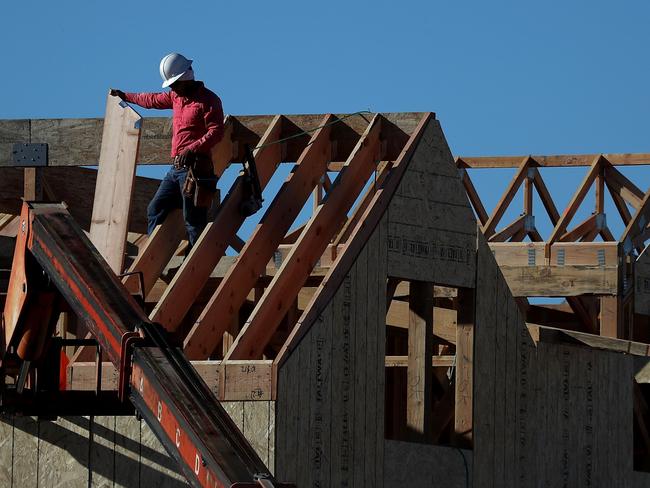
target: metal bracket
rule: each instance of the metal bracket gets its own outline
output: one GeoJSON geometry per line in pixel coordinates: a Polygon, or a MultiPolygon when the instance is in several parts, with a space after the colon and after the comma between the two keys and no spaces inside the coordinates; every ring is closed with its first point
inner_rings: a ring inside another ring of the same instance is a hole
{"type": "Polygon", "coordinates": [[[605,267],[606,263],[605,250],[603,249],[598,249],[597,252],[597,256],[598,266],[601,267],[605,267]]]}
{"type": "Polygon", "coordinates": [[[530,232],[534,230],[535,230],[535,219],[534,215],[526,215],[524,219],[524,229],[526,232],[530,232]]]}
{"type": "Polygon", "coordinates": [[[528,265],[531,266],[535,266],[536,264],[536,249],[532,248],[528,248],[527,252],[528,254],[528,265]]]}
{"type": "Polygon", "coordinates": [[[565,264],[565,250],[563,249],[559,249],[557,252],[557,265],[560,266],[564,266],[565,264]]]}
{"type": "Polygon", "coordinates": [[[596,216],[596,227],[598,231],[602,231],[606,226],[606,214],[602,213],[598,213],[596,216]]]}
{"type": "Polygon", "coordinates": [[[48,165],[48,143],[17,143],[13,145],[12,152],[12,165],[16,167],[44,167],[48,165]]]}
{"type": "Polygon", "coordinates": [[[274,253],[273,258],[274,264],[277,269],[279,269],[281,267],[283,259],[281,251],[276,250],[274,253]]]}
{"type": "Polygon", "coordinates": [[[125,402],[128,398],[128,385],[131,375],[131,371],[132,367],[130,355],[132,348],[135,344],[144,342],[144,339],[139,332],[133,331],[124,333],[121,339],[121,351],[118,390],[118,394],[120,401],[125,402]]]}

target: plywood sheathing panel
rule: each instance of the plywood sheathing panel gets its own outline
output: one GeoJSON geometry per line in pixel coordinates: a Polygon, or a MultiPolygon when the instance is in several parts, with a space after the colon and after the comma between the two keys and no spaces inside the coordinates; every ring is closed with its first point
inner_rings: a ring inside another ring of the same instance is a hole
{"type": "Polygon", "coordinates": [[[393,198],[389,204],[388,243],[388,272],[390,276],[453,286],[474,287],[475,271],[476,221],[439,123],[432,120],[428,125],[393,198]]]}
{"type": "Polygon", "coordinates": [[[385,457],[384,484],[385,488],[421,487],[434,486],[438,483],[445,488],[465,488],[472,485],[472,460],[473,454],[471,450],[461,450],[447,446],[425,445],[399,441],[385,440],[385,457]]]}
{"type": "MultiPolygon", "coordinates": [[[[72,488],[88,488],[88,467],[90,446],[89,431],[89,419],[85,417],[61,417],[57,422],[43,421],[39,422],[38,471],[38,486],[64,486],[72,488]]],[[[35,469],[32,464],[31,469],[35,469]]]]}
{"type": "Polygon", "coordinates": [[[477,268],[475,352],[474,429],[474,487],[567,486],[632,486],[639,477],[632,471],[632,403],[633,357],[626,354],[542,340],[535,344],[483,237],[479,235],[477,268]]]}
{"type": "Polygon", "coordinates": [[[2,415],[0,418],[0,486],[5,486],[10,487],[12,482],[13,467],[12,463],[13,451],[13,416],[8,416],[2,415]]]}
{"type": "Polygon", "coordinates": [[[385,306],[379,307],[379,296],[385,297],[386,262],[385,249],[380,242],[386,238],[385,225],[379,224],[331,300],[278,371],[277,430],[277,447],[276,466],[278,479],[294,479],[298,486],[383,486],[383,466],[377,462],[383,459],[383,413],[375,414],[375,410],[383,397],[384,320],[385,306]]]}
{"type": "Polygon", "coordinates": [[[18,119],[16,120],[5,120],[0,123],[0,161],[4,161],[9,162],[13,160],[12,152],[14,143],[27,143],[32,142],[30,139],[30,129],[31,121],[27,119],[18,119]]]}
{"type": "MultiPolygon", "coordinates": [[[[0,486],[9,488],[66,487],[84,487],[147,488],[156,487],[179,488],[189,486],[173,461],[145,423],[133,417],[61,417],[55,421],[38,420],[32,417],[3,416],[0,425],[0,486]]],[[[274,402],[224,402],[224,407],[238,424],[265,462],[273,462],[275,445],[274,440],[274,423],[275,409],[274,402]]]]}
{"type": "MultiPolygon", "coordinates": [[[[97,164],[104,121],[100,119],[86,118],[88,119],[46,119],[0,120],[0,167],[9,165],[11,161],[11,147],[16,142],[37,142],[49,144],[49,162],[51,166],[76,166],[97,164]]],[[[168,117],[147,117],[143,121],[142,143],[138,164],[167,164],[170,160],[172,118],[168,117]]],[[[245,115],[231,116],[233,127],[232,139],[237,142],[233,152],[235,157],[243,155],[243,144],[257,145],[265,129],[272,119],[273,115],[245,115]]],[[[338,124],[334,129],[339,145],[332,161],[344,161],[356,143],[363,130],[374,114],[362,113],[345,119],[345,124],[338,124]]],[[[402,138],[404,132],[409,133],[417,124],[423,113],[390,113],[383,115],[394,124],[397,130],[395,134],[390,134],[388,148],[389,159],[396,159],[406,138],[402,138]]],[[[317,127],[323,114],[301,114],[284,116],[299,130],[307,130],[317,127]]],[[[286,161],[296,161],[301,151],[300,137],[287,143],[286,161]]],[[[339,114],[338,117],[345,117],[349,114],[339,114]]]]}
{"type": "MultiPolygon", "coordinates": [[[[73,168],[49,167],[43,169],[43,176],[48,185],[52,190],[55,200],[65,202],[70,213],[83,228],[89,230],[97,175],[97,170],[82,168],[73,168]]],[[[135,186],[132,198],[129,231],[143,234],[147,232],[146,208],[161,181],[152,178],[136,177],[135,186]]],[[[0,180],[2,184],[2,190],[0,194],[0,212],[9,214],[18,215],[22,204],[23,182],[23,170],[14,168],[0,168],[0,180]]]]}

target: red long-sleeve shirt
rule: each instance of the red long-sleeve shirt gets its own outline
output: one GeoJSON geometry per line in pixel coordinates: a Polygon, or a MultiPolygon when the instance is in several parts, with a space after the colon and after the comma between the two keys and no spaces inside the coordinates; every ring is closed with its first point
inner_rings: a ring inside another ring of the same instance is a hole
{"type": "Polygon", "coordinates": [[[180,96],[173,91],[157,93],[126,93],[126,101],[150,109],[173,109],[172,141],[171,154],[172,158],[187,150],[210,155],[210,149],[222,139],[224,131],[224,119],[221,101],[219,97],[200,83],[190,96],[180,96]]]}

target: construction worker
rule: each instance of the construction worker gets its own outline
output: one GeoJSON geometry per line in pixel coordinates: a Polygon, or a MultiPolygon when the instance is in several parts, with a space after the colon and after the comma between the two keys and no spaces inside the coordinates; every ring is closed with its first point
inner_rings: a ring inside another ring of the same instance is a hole
{"type": "Polygon", "coordinates": [[[171,91],[155,93],[126,93],[116,89],[111,89],[110,94],[118,97],[127,102],[151,109],[173,109],[172,139],[171,154],[173,166],[165,176],[147,209],[148,225],[148,233],[151,234],[155,227],[162,223],[171,210],[175,208],[182,208],[184,220],[190,245],[193,246],[207,223],[207,215],[216,183],[210,153],[211,148],[222,139],[224,131],[224,117],[220,98],[204,86],[203,82],[195,81],[191,60],[178,53],[171,53],[162,58],[160,65],[160,74],[163,80],[162,88],[170,87],[171,91]]]}

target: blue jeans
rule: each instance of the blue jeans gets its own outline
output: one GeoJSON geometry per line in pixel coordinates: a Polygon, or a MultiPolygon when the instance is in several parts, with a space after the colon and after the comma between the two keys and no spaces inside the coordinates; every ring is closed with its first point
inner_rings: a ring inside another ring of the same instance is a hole
{"type": "Polygon", "coordinates": [[[162,223],[171,210],[176,209],[182,209],[186,229],[190,245],[193,246],[206,225],[208,209],[194,206],[192,199],[186,197],[181,193],[188,173],[188,169],[175,169],[172,167],[165,176],[152,200],[149,204],[147,209],[148,225],[148,234],[152,233],[156,226],[162,223]]]}

